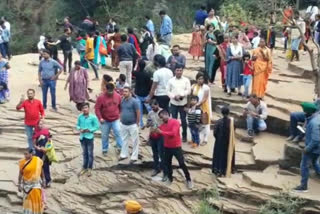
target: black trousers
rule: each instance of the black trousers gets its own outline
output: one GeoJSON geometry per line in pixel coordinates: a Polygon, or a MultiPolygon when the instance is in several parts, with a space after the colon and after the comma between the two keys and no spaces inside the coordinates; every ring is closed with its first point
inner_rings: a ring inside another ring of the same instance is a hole
{"type": "Polygon", "coordinates": [[[72,66],[72,51],[63,51],[64,59],[64,64],[63,62],[64,68],[64,72],[67,72],[66,67],[67,67],[67,63],[68,63],[69,73],[70,73],[72,66]]]}
{"type": "Polygon", "coordinates": [[[5,42],[3,43],[6,54],[8,59],[12,58],[11,57],[11,52],[9,44],[9,42],[5,42]]]}
{"type": "Polygon", "coordinates": [[[172,167],[172,160],[173,156],[176,158],[179,164],[179,166],[183,171],[187,181],[191,181],[190,174],[185,163],[183,155],[183,151],[182,151],[181,147],[177,147],[179,148],[165,148],[165,159],[166,171],[167,169],[166,175],[167,175],[169,180],[172,182],[173,179],[172,174],[173,174],[172,167]]]}
{"type": "Polygon", "coordinates": [[[173,118],[178,119],[178,113],[179,113],[182,125],[182,130],[183,128],[182,134],[183,138],[187,138],[187,130],[186,111],[184,109],[185,106],[178,106],[171,104],[170,105],[170,112],[173,118]]]}
{"type": "Polygon", "coordinates": [[[163,109],[167,110],[169,113],[169,106],[170,98],[168,96],[164,95],[165,96],[155,96],[155,98],[159,104],[159,106],[163,109]]]}

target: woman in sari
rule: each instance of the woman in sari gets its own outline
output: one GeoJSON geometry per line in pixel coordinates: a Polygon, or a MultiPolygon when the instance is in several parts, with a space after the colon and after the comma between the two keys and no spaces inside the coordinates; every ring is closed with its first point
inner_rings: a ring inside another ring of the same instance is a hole
{"type": "Polygon", "coordinates": [[[43,119],[42,121],[41,119],[38,124],[39,125],[35,127],[33,136],[32,138],[36,154],[35,155],[40,158],[43,162],[43,171],[45,179],[45,186],[50,188],[51,184],[51,178],[50,169],[51,161],[50,163],[48,156],[47,158],[46,152],[52,148],[52,143],[51,144],[46,145],[50,137],[50,134],[49,129],[45,128],[43,119]],[[51,145],[51,147],[48,147],[48,145],[51,145]]]}
{"type": "Polygon", "coordinates": [[[80,111],[81,109],[81,105],[89,99],[88,86],[89,88],[89,79],[88,74],[86,69],[80,66],[80,61],[75,61],[75,66],[71,71],[66,82],[65,89],[66,90],[69,83],[69,91],[70,101],[72,101],[77,104],[76,105],[77,109],[80,111]]]}
{"type": "Polygon", "coordinates": [[[101,64],[102,67],[106,66],[106,55],[104,55],[108,53],[101,53],[101,49],[100,46],[103,46],[106,51],[107,49],[107,45],[105,40],[103,36],[101,36],[99,32],[96,32],[96,36],[94,44],[95,44],[94,53],[94,64],[97,65],[101,64]]]}
{"type": "Polygon", "coordinates": [[[114,68],[118,68],[119,64],[119,60],[117,50],[118,48],[121,44],[121,34],[119,32],[119,28],[117,27],[116,26],[114,31],[115,31],[114,35],[110,37],[108,44],[110,46],[113,40],[113,47],[111,52],[112,66],[114,68]]]}
{"type": "Polygon", "coordinates": [[[205,71],[210,81],[210,82],[214,82],[215,77],[216,73],[215,64],[216,58],[215,53],[217,49],[216,44],[217,46],[217,41],[215,36],[214,33],[214,26],[212,25],[208,25],[207,30],[206,38],[205,55],[205,71]]]}
{"type": "Polygon", "coordinates": [[[19,169],[18,188],[19,192],[23,191],[23,214],[42,214],[44,207],[42,199],[42,193],[41,188],[43,187],[40,185],[45,183],[41,182],[43,175],[42,171],[43,161],[39,157],[33,156],[33,150],[27,149],[24,155],[25,158],[19,161],[19,169]]]}
{"type": "Polygon", "coordinates": [[[239,42],[237,36],[233,36],[231,40],[231,44],[229,46],[227,50],[227,79],[226,77],[227,84],[227,88],[228,96],[231,96],[231,92],[238,88],[238,95],[242,97],[241,89],[242,83],[242,79],[241,75],[243,68],[243,64],[242,59],[245,51],[239,42]]]}
{"type": "Polygon", "coordinates": [[[215,126],[214,131],[215,143],[213,153],[212,168],[212,172],[218,177],[225,176],[230,177],[231,173],[235,171],[235,135],[234,130],[235,130],[233,118],[229,117],[229,107],[223,107],[221,111],[223,116],[223,118],[217,121],[217,123],[215,126]]]}
{"type": "Polygon", "coordinates": [[[220,59],[220,66],[221,78],[221,82],[225,93],[226,91],[227,93],[226,80],[225,82],[226,78],[227,62],[227,49],[229,46],[229,38],[226,34],[226,36],[224,36],[224,42],[218,46],[219,53],[220,59]]]}
{"type": "Polygon", "coordinates": [[[264,39],[261,39],[260,42],[259,47],[253,51],[254,68],[253,77],[253,84],[252,93],[257,95],[259,98],[263,98],[265,95],[266,90],[268,81],[268,79],[272,71],[272,58],[270,49],[266,48],[266,43],[264,39]]]}
{"type": "Polygon", "coordinates": [[[205,26],[208,27],[210,25],[214,26],[214,30],[220,30],[220,21],[218,17],[216,16],[215,15],[215,10],[213,9],[211,9],[208,14],[208,16],[205,20],[205,26]]]}
{"type": "Polygon", "coordinates": [[[3,58],[1,54],[0,55],[0,104],[2,104],[8,101],[9,94],[8,81],[8,69],[10,69],[10,66],[8,62],[3,58]]]}
{"type": "Polygon", "coordinates": [[[198,96],[199,100],[198,104],[197,105],[201,108],[202,112],[202,118],[201,120],[202,126],[200,129],[200,139],[201,145],[203,145],[207,144],[208,140],[208,136],[210,132],[211,114],[212,116],[211,103],[211,97],[210,88],[207,84],[208,82],[205,74],[201,72],[200,72],[196,75],[196,79],[197,83],[192,86],[192,88],[191,95],[196,96],[198,96]]]}

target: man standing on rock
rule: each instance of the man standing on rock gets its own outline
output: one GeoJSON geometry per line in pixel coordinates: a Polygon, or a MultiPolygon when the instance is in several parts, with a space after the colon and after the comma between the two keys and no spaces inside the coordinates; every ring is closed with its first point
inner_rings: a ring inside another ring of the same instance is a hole
{"type": "Polygon", "coordinates": [[[28,144],[29,149],[34,149],[32,140],[33,132],[35,127],[41,119],[43,119],[45,115],[44,109],[40,101],[36,99],[34,99],[35,95],[35,90],[33,89],[28,89],[27,94],[28,98],[26,101],[24,96],[23,94],[20,101],[17,105],[16,108],[18,111],[24,108],[25,114],[25,131],[27,136],[28,144]]]}
{"type": "Polygon", "coordinates": [[[178,161],[179,165],[179,166],[183,171],[186,178],[187,182],[186,184],[188,189],[192,189],[193,188],[193,184],[188,170],[184,160],[183,152],[181,146],[180,128],[180,124],[178,120],[172,118],[171,119],[167,110],[162,110],[159,114],[160,118],[162,119],[163,123],[157,130],[159,134],[163,135],[164,139],[165,159],[166,172],[166,176],[162,179],[165,183],[167,181],[170,186],[173,180],[172,173],[173,175],[172,166],[172,159],[174,155],[178,161]]]}
{"type": "Polygon", "coordinates": [[[306,131],[305,146],[301,162],[301,184],[294,189],[295,191],[300,192],[307,192],[308,190],[309,167],[309,162],[311,162],[316,172],[316,174],[320,179],[320,167],[319,163],[320,155],[320,115],[317,111],[317,106],[313,103],[308,103],[306,102],[301,104],[303,110],[306,115],[306,131]]]}
{"type": "Polygon", "coordinates": [[[183,66],[179,64],[177,64],[175,70],[175,77],[171,78],[167,84],[167,93],[170,99],[170,108],[172,117],[176,119],[178,118],[178,113],[179,113],[182,125],[183,133],[182,131],[182,136],[183,142],[187,142],[187,127],[186,114],[185,107],[187,103],[187,97],[191,92],[191,87],[190,80],[187,78],[183,76],[183,66]]]}
{"type": "Polygon", "coordinates": [[[267,129],[267,125],[266,125],[265,121],[267,118],[268,113],[267,112],[267,105],[262,101],[254,94],[252,94],[249,99],[249,102],[246,104],[243,115],[247,118],[247,128],[249,137],[254,137],[254,134],[258,134],[261,131],[263,131],[267,129]]]}
{"type": "Polygon", "coordinates": [[[173,27],[171,18],[168,16],[164,10],[161,10],[159,13],[160,16],[162,21],[161,20],[160,32],[160,36],[170,48],[171,45],[172,35],[173,31],[173,27]]]}
{"type": "Polygon", "coordinates": [[[185,56],[181,54],[180,50],[180,46],[178,45],[174,45],[172,49],[172,55],[168,58],[167,67],[173,71],[171,72],[175,72],[176,67],[178,66],[183,68],[184,69],[186,65],[186,58],[185,56]]]}
{"type": "Polygon", "coordinates": [[[121,135],[123,143],[120,156],[120,161],[125,159],[128,158],[129,148],[129,141],[133,141],[133,148],[131,158],[131,163],[135,163],[138,159],[139,147],[139,131],[140,113],[140,109],[138,101],[134,98],[133,99],[130,87],[124,87],[123,92],[123,98],[121,102],[121,135]]]}
{"type": "Polygon", "coordinates": [[[119,122],[120,114],[121,96],[115,91],[115,87],[113,83],[106,83],[106,92],[100,95],[97,99],[95,107],[95,112],[101,124],[101,131],[102,149],[103,155],[107,155],[108,150],[109,146],[109,137],[110,129],[112,129],[114,134],[118,149],[121,149],[122,145],[122,141],[120,133],[120,120],[119,122]]]}

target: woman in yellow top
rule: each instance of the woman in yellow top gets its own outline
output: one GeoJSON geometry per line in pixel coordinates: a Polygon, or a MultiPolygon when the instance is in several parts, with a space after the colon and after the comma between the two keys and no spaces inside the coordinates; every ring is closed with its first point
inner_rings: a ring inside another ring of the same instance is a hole
{"type": "Polygon", "coordinates": [[[257,95],[259,98],[263,98],[265,95],[266,90],[269,77],[272,71],[272,58],[270,49],[266,47],[266,43],[264,39],[261,39],[260,42],[259,47],[254,50],[252,56],[253,56],[254,64],[253,80],[252,93],[257,95]]]}
{"type": "Polygon", "coordinates": [[[29,150],[24,153],[25,158],[19,161],[19,176],[18,181],[19,187],[19,192],[23,191],[24,195],[23,200],[23,214],[42,214],[44,209],[42,198],[41,186],[41,181],[43,177],[42,169],[43,161],[39,157],[33,156],[33,150],[29,150]]]}
{"type": "Polygon", "coordinates": [[[198,104],[197,105],[201,108],[202,112],[202,116],[201,121],[203,127],[201,128],[200,135],[201,145],[203,145],[207,144],[210,131],[211,113],[212,115],[211,104],[211,97],[210,88],[207,83],[209,82],[204,74],[205,73],[200,72],[196,75],[196,79],[197,83],[192,86],[192,90],[191,95],[196,96],[198,96],[199,100],[198,104]]]}

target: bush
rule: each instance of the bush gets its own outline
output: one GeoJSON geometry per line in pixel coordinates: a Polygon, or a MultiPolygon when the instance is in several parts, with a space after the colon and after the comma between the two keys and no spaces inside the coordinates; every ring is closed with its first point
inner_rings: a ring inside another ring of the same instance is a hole
{"type": "Polygon", "coordinates": [[[221,212],[212,207],[207,201],[201,201],[195,213],[196,214],[221,214],[221,212]]]}
{"type": "Polygon", "coordinates": [[[261,206],[260,211],[259,209],[259,214],[291,214],[298,213],[301,207],[305,204],[304,200],[297,197],[295,197],[286,192],[281,192],[277,195],[273,196],[273,198],[268,201],[265,205],[261,206]]]}

